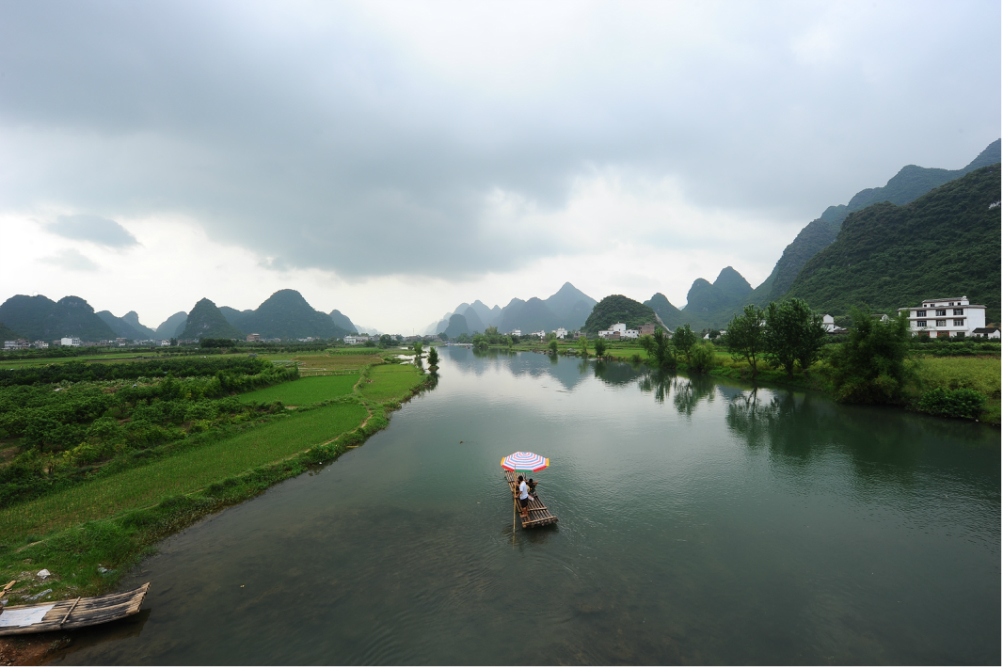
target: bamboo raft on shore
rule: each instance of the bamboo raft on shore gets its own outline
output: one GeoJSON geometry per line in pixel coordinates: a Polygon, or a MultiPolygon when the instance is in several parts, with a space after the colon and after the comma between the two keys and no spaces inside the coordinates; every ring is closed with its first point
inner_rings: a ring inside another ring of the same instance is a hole
{"type": "MultiPolygon", "coordinates": [[[[549,509],[545,506],[537,494],[530,494],[530,498],[528,508],[528,519],[522,519],[522,527],[525,528],[537,527],[557,523],[559,518],[550,513],[549,509]]],[[[517,503],[518,487],[517,481],[518,473],[506,470],[504,476],[517,503]]]]}
{"type": "Polygon", "coordinates": [[[150,582],[130,591],[95,597],[80,597],[52,602],[4,607],[0,617],[0,636],[74,629],[120,619],[138,613],[150,586],[150,582]]]}

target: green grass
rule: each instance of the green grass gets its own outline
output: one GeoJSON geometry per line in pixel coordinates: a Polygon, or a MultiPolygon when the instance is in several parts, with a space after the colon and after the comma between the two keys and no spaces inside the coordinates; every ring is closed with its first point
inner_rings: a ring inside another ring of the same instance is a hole
{"type": "Polygon", "coordinates": [[[106,518],[127,510],[155,505],[165,497],[188,494],[214,482],[296,454],[358,427],[368,414],[364,406],[349,403],[321,407],[255,428],[226,439],[99,480],[0,511],[0,540],[6,543],[64,528],[83,522],[106,518]]]}
{"type": "Polygon", "coordinates": [[[981,420],[988,423],[999,425],[1002,414],[1002,359],[993,356],[973,357],[940,357],[926,356],[912,360],[919,379],[919,388],[921,393],[937,388],[950,389],[974,389],[988,398],[981,420]]]}
{"type": "Polygon", "coordinates": [[[239,400],[243,402],[255,402],[269,403],[275,401],[279,401],[288,406],[304,406],[313,404],[352,393],[353,388],[359,377],[358,372],[344,375],[338,375],[306,377],[246,393],[239,396],[239,400]]]}
{"type": "Polygon", "coordinates": [[[371,367],[367,380],[363,380],[360,392],[365,399],[378,403],[382,403],[391,399],[398,399],[420,384],[424,379],[417,367],[411,364],[388,364],[371,367]]]}

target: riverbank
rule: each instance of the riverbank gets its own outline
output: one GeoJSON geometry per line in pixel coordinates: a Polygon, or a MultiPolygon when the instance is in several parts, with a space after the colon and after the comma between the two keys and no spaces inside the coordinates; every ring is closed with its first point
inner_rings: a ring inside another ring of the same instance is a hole
{"type": "MultiPolygon", "coordinates": [[[[296,383],[312,382],[308,377],[263,389],[281,400],[283,387],[299,401],[283,418],[249,428],[198,448],[185,449],[134,468],[6,508],[0,518],[0,579],[18,581],[8,598],[10,604],[99,594],[113,588],[128,569],[154,550],[157,542],[209,514],[258,495],[271,486],[333,459],[388,425],[390,413],[434,380],[417,367],[374,356],[345,396],[305,404],[311,395],[296,383]],[[52,573],[44,578],[37,575],[45,569],[52,573]]],[[[6,661],[22,659],[8,657],[15,644],[5,639],[0,642],[6,661]]]]}
{"type": "MultiPolygon", "coordinates": [[[[907,360],[914,380],[906,389],[903,403],[891,406],[917,412],[927,412],[922,405],[923,396],[933,390],[955,391],[959,389],[973,390],[985,398],[985,407],[976,420],[997,427],[1002,423],[1002,357],[992,354],[961,356],[946,356],[934,353],[931,348],[914,350],[907,360]]],[[[781,369],[771,367],[766,361],[759,361],[757,373],[753,380],[748,362],[742,360],[734,361],[726,349],[716,348],[714,365],[707,373],[712,376],[748,381],[764,386],[780,386],[817,390],[833,397],[834,392],[823,361],[818,362],[805,372],[798,369],[790,376],[781,369]]],[[[640,346],[621,343],[608,343],[603,358],[636,364],[647,364],[647,354],[640,346]]],[[[524,343],[514,347],[514,351],[550,352],[544,343],[524,343]]],[[[580,355],[578,346],[571,342],[561,342],[558,346],[558,354],[580,355]]],[[[682,360],[676,369],[687,373],[690,367],[682,360]]],[[[588,341],[593,353],[594,341],[588,341]]]]}

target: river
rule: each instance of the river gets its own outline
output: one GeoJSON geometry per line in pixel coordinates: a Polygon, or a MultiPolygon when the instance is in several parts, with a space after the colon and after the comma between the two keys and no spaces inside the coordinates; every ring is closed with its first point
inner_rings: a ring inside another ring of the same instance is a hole
{"type": "Polygon", "coordinates": [[[466,348],[443,349],[438,386],[414,398],[392,417],[390,427],[332,463],[274,487],[260,497],[208,518],[166,541],[122,586],[153,582],[141,616],[79,633],[56,661],[71,664],[292,664],[811,663],[1000,663],[1000,432],[989,427],[883,409],[839,405],[818,394],[684,377],[653,376],[640,367],[526,353],[478,356],[466,348]],[[560,524],[536,530],[512,529],[512,503],[498,462],[515,449],[548,455],[551,468],[537,474],[539,493],[560,524]]]}

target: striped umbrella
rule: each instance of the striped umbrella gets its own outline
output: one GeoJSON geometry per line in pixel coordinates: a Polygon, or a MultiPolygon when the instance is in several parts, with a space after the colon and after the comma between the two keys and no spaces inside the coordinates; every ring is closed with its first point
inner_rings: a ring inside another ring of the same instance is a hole
{"type": "Polygon", "coordinates": [[[538,472],[548,467],[549,463],[549,459],[531,452],[525,452],[519,451],[505,457],[501,461],[501,465],[505,470],[517,471],[538,472]]]}

